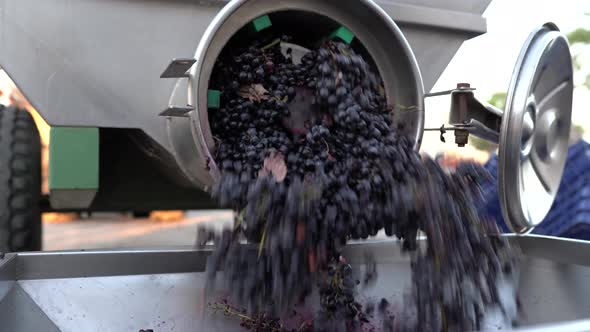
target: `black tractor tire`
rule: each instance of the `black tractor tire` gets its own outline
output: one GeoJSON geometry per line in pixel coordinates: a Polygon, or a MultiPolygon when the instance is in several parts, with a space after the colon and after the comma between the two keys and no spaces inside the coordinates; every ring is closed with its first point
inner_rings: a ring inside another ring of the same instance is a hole
{"type": "Polygon", "coordinates": [[[42,237],[41,212],[40,207],[41,185],[41,145],[40,136],[34,120],[29,112],[12,107],[4,107],[0,105],[0,252],[41,251],[42,237]]]}
{"type": "Polygon", "coordinates": [[[151,213],[152,212],[146,211],[135,211],[132,213],[133,217],[133,218],[140,219],[145,219],[150,217],[151,213]]]}

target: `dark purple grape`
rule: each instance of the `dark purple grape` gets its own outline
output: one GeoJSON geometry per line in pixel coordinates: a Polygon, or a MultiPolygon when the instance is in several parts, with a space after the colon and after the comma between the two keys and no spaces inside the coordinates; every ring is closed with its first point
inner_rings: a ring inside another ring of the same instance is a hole
{"type": "MultiPolygon", "coordinates": [[[[428,158],[423,159],[413,148],[413,141],[394,126],[391,110],[384,95],[382,83],[375,70],[348,44],[329,41],[303,57],[301,64],[294,65],[290,57],[283,57],[279,44],[262,51],[267,42],[260,40],[245,49],[227,48],[222,53],[210,79],[211,88],[222,90],[222,109],[209,111],[209,119],[216,142],[215,162],[221,168],[221,179],[212,187],[212,195],[224,207],[233,209],[237,215],[235,227],[212,240],[217,247],[207,261],[207,276],[212,284],[217,270],[223,269],[222,286],[251,319],[242,319],[242,326],[255,331],[266,331],[262,326],[281,330],[279,317],[306,298],[317,283],[321,307],[309,325],[309,331],[361,330],[373,314],[380,316],[383,331],[391,331],[395,325],[400,331],[460,330],[477,330],[485,310],[501,306],[495,281],[515,270],[509,247],[499,239],[484,235],[491,230],[475,210],[479,179],[485,178],[485,170],[475,165],[459,167],[455,174],[447,174],[428,158]],[[412,256],[412,284],[408,298],[400,312],[392,313],[393,307],[385,299],[364,309],[355,299],[357,284],[369,287],[378,276],[376,260],[367,260],[364,275],[354,280],[350,266],[340,257],[340,249],[351,238],[367,238],[381,231],[399,238],[405,250],[416,251],[412,256]],[[427,235],[424,250],[418,250],[417,234],[419,230],[427,235]],[[264,88],[264,94],[245,92],[258,84],[264,88]],[[240,240],[246,238],[251,246],[241,245],[240,240]],[[303,107],[295,107],[301,98],[303,107]]],[[[199,244],[211,242],[211,232],[199,231],[199,244]]]]}

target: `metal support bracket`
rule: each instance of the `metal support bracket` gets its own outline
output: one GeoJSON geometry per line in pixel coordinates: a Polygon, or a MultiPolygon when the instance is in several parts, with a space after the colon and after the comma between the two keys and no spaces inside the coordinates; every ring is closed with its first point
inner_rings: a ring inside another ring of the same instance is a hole
{"type": "Polygon", "coordinates": [[[449,127],[448,127],[443,124],[441,127],[437,128],[425,128],[424,131],[439,131],[440,133],[440,140],[444,143],[446,143],[446,140],[444,136],[445,135],[447,131],[462,131],[469,130],[473,129],[471,125],[467,124],[455,124],[449,127]]]}
{"type": "Polygon", "coordinates": [[[466,83],[458,83],[456,89],[426,94],[425,97],[430,97],[446,95],[451,95],[451,107],[449,119],[450,127],[433,128],[425,129],[427,131],[441,131],[441,141],[445,142],[444,133],[448,130],[454,131],[455,138],[455,142],[459,147],[463,147],[468,143],[468,139],[470,134],[495,143],[499,143],[499,136],[502,120],[503,111],[493,106],[478,100],[474,95],[475,88],[466,83]]]}
{"type": "MultiPolygon", "coordinates": [[[[197,61],[193,58],[181,58],[177,59],[173,59],[161,75],[160,78],[188,78],[189,76],[188,72],[190,69],[197,61]]],[[[170,105],[167,109],[160,113],[159,116],[172,117],[188,117],[188,113],[196,109],[193,105],[182,106],[170,105]]]]}
{"type": "Polygon", "coordinates": [[[179,59],[173,59],[161,75],[160,78],[179,78],[188,77],[188,71],[197,61],[193,58],[181,58],[179,59]]]}
{"type": "Polygon", "coordinates": [[[188,117],[188,113],[196,109],[194,108],[196,107],[189,105],[185,106],[170,106],[165,110],[159,114],[159,116],[172,117],[188,117]]]}

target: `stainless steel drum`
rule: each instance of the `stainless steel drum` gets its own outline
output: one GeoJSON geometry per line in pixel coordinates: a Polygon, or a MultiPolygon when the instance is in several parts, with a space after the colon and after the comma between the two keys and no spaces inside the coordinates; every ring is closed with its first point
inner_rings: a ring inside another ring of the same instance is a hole
{"type": "MultiPolygon", "coordinates": [[[[171,106],[163,115],[180,114],[167,117],[167,129],[170,143],[176,160],[193,185],[205,189],[219,178],[219,171],[214,159],[215,144],[208,121],[208,97],[209,81],[216,60],[230,40],[246,26],[264,15],[276,20],[287,33],[307,28],[319,40],[337,26],[344,26],[353,32],[360,45],[383,79],[388,102],[395,107],[395,125],[415,140],[415,147],[419,149],[424,128],[424,97],[422,79],[415,57],[405,37],[391,18],[371,0],[348,2],[333,0],[320,1],[308,0],[281,1],[265,0],[233,0],[221,10],[208,27],[200,41],[194,59],[173,61],[164,77],[182,77],[186,84],[179,84],[172,94],[171,101],[178,100],[187,107],[171,106]]],[[[504,111],[476,100],[473,88],[468,84],[458,84],[456,89],[427,95],[452,94],[450,121],[457,145],[464,146],[471,134],[500,144],[499,165],[499,189],[503,214],[507,223],[514,232],[525,233],[544,219],[556,195],[565,163],[570,128],[573,85],[573,68],[567,40],[554,24],[548,23],[533,31],[523,48],[515,67],[504,111]]]]}
{"type": "MultiPolygon", "coordinates": [[[[114,210],[195,209],[215,207],[202,191],[216,178],[216,168],[210,157],[215,147],[208,129],[204,92],[213,61],[227,39],[250,20],[268,15],[275,26],[308,31],[310,37],[323,38],[328,30],[341,25],[351,30],[356,40],[372,59],[386,83],[389,102],[404,109],[396,119],[414,139],[418,148],[423,126],[423,90],[430,90],[464,41],[486,32],[486,21],[482,14],[491,0],[361,0],[351,1],[329,0],[145,0],[123,1],[85,0],[70,1],[54,0],[0,0],[0,64],[47,123],[52,127],[86,128],[83,132],[99,133],[91,143],[97,161],[87,170],[88,176],[99,177],[99,187],[87,190],[96,194],[95,199],[81,199],[77,182],[52,191],[49,201],[60,204],[51,206],[43,199],[43,209],[110,211],[114,210]],[[157,116],[164,108],[187,117],[165,119],[157,116]],[[168,71],[160,78],[161,71],[176,57],[168,71]]],[[[64,168],[64,175],[72,163],[52,164],[54,170],[64,168]]],[[[70,153],[71,158],[87,158],[70,153]]]]}
{"type": "Polygon", "coordinates": [[[209,87],[209,81],[216,59],[233,36],[254,20],[267,14],[271,19],[280,14],[278,21],[287,29],[301,29],[302,22],[317,35],[318,40],[329,35],[331,29],[344,26],[351,31],[370,57],[383,80],[388,101],[392,105],[410,106],[408,110],[397,112],[394,118],[396,124],[403,124],[403,130],[415,140],[415,147],[419,148],[423,132],[424,118],[423,89],[422,78],[414,55],[406,39],[396,24],[384,10],[371,0],[351,1],[328,0],[324,1],[308,0],[280,1],[270,0],[233,0],[223,8],[209,26],[201,39],[194,58],[196,62],[189,72],[187,102],[190,106],[186,109],[188,117],[169,117],[167,121],[169,136],[177,161],[191,177],[194,184],[205,189],[220,176],[212,154],[215,147],[208,120],[207,94],[209,87]],[[208,160],[208,170],[204,168],[203,160],[208,160]],[[187,142],[188,137],[192,138],[192,142],[187,142]]]}

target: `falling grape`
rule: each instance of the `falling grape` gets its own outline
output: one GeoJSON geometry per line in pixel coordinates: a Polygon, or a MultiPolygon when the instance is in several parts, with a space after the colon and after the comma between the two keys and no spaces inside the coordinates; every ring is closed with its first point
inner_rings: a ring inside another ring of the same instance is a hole
{"type": "Polygon", "coordinates": [[[234,209],[238,217],[234,228],[215,235],[205,230],[199,232],[198,245],[213,241],[217,247],[208,261],[207,272],[212,282],[218,270],[223,270],[223,286],[251,319],[241,326],[256,331],[273,331],[281,324],[277,319],[310,296],[315,288],[319,291],[320,309],[306,327],[311,331],[359,331],[375,310],[382,316],[384,331],[445,331],[479,329],[487,310],[503,309],[498,282],[514,264],[511,247],[500,238],[489,235],[494,229],[478,215],[475,206],[478,195],[478,179],[485,177],[485,171],[477,165],[467,165],[448,175],[434,162],[413,150],[413,141],[394,128],[392,109],[387,103],[382,82],[370,65],[347,44],[329,41],[305,55],[298,66],[282,54],[279,44],[266,48],[228,49],[221,54],[210,81],[211,88],[222,90],[221,108],[208,111],[212,130],[217,142],[215,161],[221,170],[221,177],[211,192],[223,207],[234,209]],[[378,276],[375,259],[368,256],[365,277],[354,281],[351,267],[340,254],[349,239],[366,239],[382,231],[400,239],[405,250],[417,252],[412,257],[412,285],[408,299],[399,315],[387,314],[390,304],[385,299],[364,309],[356,299],[357,285],[370,286],[378,276]],[[419,249],[416,239],[419,229],[427,235],[426,248],[419,249]],[[242,236],[249,240],[248,246],[240,242],[242,236]]]}

